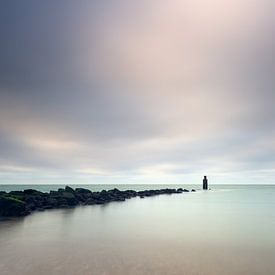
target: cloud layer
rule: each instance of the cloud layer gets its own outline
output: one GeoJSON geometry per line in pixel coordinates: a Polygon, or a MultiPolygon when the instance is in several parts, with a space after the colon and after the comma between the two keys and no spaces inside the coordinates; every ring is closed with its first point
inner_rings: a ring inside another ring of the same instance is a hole
{"type": "Polygon", "coordinates": [[[90,1],[47,1],[28,0],[24,1],[2,1],[0,11],[0,183],[197,183],[205,173],[216,183],[274,183],[275,170],[274,79],[274,35],[275,25],[271,10],[275,7],[272,0],[255,1],[241,0],[210,0],[134,1],[130,0],[90,1]]]}

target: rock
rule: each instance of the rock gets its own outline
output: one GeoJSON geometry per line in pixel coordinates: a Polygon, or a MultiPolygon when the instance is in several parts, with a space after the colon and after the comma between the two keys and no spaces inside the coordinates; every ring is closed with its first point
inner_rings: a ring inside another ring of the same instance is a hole
{"type": "Polygon", "coordinates": [[[81,188],[76,188],[75,192],[78,194],[83,194],[92,193],[89,189],[81,188]]]}
{"type": "Polygon", "coordinates": [[[85,201],[86,201],[91,197],[91,193],[76,193],[76,199],[81,203],[85,203],[85,201]]]}
{"type": "Polygon", "coordinates": [[[62,198],[58,198],[57,201],[57,207],[60,208],[68,207],[68,203],[66,199],[62,198]]]}
{"type": "Polygon", "coordinates": [[[127,199],[125,197],[121,196],[119,197],[118,197],[114,200],[117,201],[125,201],[127,199]]]}
{"type": "Polygon", "coordinates": [[[61,208],[65,208],[65,209],[70,207],[66,204],[62,204],[58,207],[61,208]]]}
{"type": "Polygon", "coordinates": [[[22,191],[12,191],[8,193],[8,196],[19,200],[24,201],[25,195],[22,191]]]}
{"type": "Polygon", "coordinates": [[[67,192],[75,194],[75,193],[74,189],[68,186],[65,187],[65,192],[67,192]]]}
{"type": "MultiPolygon", "coordinates": [[[[79,204],[87,205],[104,204],[116,201],[121,202],[134,197],[138,196],[142,199],[148,197],[159,195],[180,193],[185,192],[189,192],[189,190],[180,188],[176,189],[167,188],[163,189],[138,191],[130,190],[122,191],[116,188],[111,190],[103,190],[100,192],[93,192],[87,189],[79,188],[74,189],[68,186],[64,188],[59,188],[58,191],[50,191],[49,193],[45,193],[32,189],[27,189],[23,191],[13,191],[8,193],[4,192],[0,192],[0,216],[20,216],[25,215],[35,210],[42,211],[46,209],[59,208],[66,208],[75,206],[79,204]]],[[[192,189],[192,193],[196,190],[192,189]]]]}
{"type": "Polygon", "coordinates": [[[63,192],[62,195],[62,197],[66,200],[68,205],[70,206],[74,206],[78,204],[78,202],[75,197],[74,194],[73,194],[69,192],[63,192]]]}
{"type": "Polygon", "coordinates": [[[134,197],[138,196],[137,195],[137,192],[133,190],[126,190],[125,192],[127,197],[129,198],[134,197]]]}
{"type": "Polygon", "coordinates": [[[0,200],[0,216],[23,216],[28,214],[29,212],[26,207],[26,203],[20,200],[10,197],[6,196],[8,197],[1,197],[0,200]]]}
{"type": "Polygon", "coordinates": [[[196,190],[194,189],[192,189],[191,192],[196,192],[196,190]]]}
{"type": "Polygon", "coordinates": [[[46,205],[42,208],[45,210],[49,209],[53,209],[55,207],[52,205],[46,205]]]}
{"type": "Polygon", "coordinates": [[[52,198],[51,197],[47,198],[45,202],[46,206],[50,206],[55,207],[58,205],[58,202],[56,198],[52,198]]]}
{"type": "Polygon", "coordinates": [[[87,201],[86,200],[84,204],[87,205],[92,205],[96,204],[96,202],[93,198],[89,198],[87,201]]]}
{"type": "Polygon", "coordinates": [[[36,210],[36,207],[34,203],[29,203],[31,204],[27,204],[26,207],[27,211],[30,212],[36,210]]]}
{"type": "Polygon", "coordinates": [[[41,195],[39,196],[43,195],[43,192],[38,191],[33,189],[27,189],[23,191],[24,194],[31,195],[41,195]]]}
{"type": "Polygon", "coordinates": [[[35,204],[36,199],[35,198],[34,196],[26,196],[25,198],[25,202],[28,204],[35,204]]]}
{"type": "Polygon", "coordinates": [[[60,196],[61,192],[55,191],[50,191],[49,196],[52,197],[56,197],[60,196]]]}

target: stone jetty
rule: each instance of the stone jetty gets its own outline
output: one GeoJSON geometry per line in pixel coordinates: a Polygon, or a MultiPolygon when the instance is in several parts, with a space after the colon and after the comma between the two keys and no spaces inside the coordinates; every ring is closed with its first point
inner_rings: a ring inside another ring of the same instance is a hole
{"type": "MultiPolygon", "coordinates": [[[[93,192],[89,189],[79,188],[74,189],[68,186],[64,188],[56,190],[58,191],[42,192],[33,189],[29,189],[22,191],[0,192],[0,216],[9,217],[24,216],[29,214],[34,211],[42,211],[48,209],[67,208],[79,205],[89,205],[104,204],[116,201],[124,201],[131,198],[138,197],[142,198],[166,194],[174,194],[186,192],[190,190],[180,188],[178,189],[173,189],[165,188],[167,189],[150,190],[138,191],[130,190],[122,191],[118,189],[107,190],[103,190],[99,192],[93,192]]],[[[191,192],[195,191],[193,188],[191,192]]]]}

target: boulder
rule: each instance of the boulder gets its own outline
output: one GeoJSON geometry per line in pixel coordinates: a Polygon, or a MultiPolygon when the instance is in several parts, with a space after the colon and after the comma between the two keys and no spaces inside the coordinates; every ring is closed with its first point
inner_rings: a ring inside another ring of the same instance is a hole
{"type": "Polygon", "coordinates": [[[90,199],[86,200],[84,204],[87,205],[92,205],[96,204],[96,201],[92,198],[88,198],[90,199]]]}
{"type": "Polygon", "coordinates": [[[52,198],[50,197],[46,199],[45,202],[46,206],[50,206],[55,207],[58,205],[58,202],[56,198],[52,198]]]}
{"type": "Polygon", "coordinates": [[[12,191],[7,194],[9,195],[7,196],[12,197],[19,200],[23,201],[25,197],[25,194],[21,191],[12,191]]]}
{"type": "Polygon", "coordinates": [[[75,193],[74,189],[68,186],[65,187],[65,192],[67,192],[75,194],[75,193]]]}
{"type": "Polygon", "coordinates": [[[74,194],[70,192],[63,192],[62,194],[62,198],[63,198],[68,202],[66,203],[70,206],[74,206],[78,204],[78,203],[77,199],[76,199],[74,194]]]}
{"type": "Polygon", "coordinates": [[[57,207],[60,208],[65,208],[66,207],[67,208],[68,207],[68,203],[66,199],[61,197],[57,199],[57,207]]]}
{"type": "Polygon", "coordinates": [[[24,194],[31,195],[41,195],[39,196],[43,195],[43,192],[38,191],[33,189],[27,189],[23,191],[24,194]]]}
{"type": "Polygon", "coordinates": [[[23,216],[28,214],[29,212],[26,208],[26,203],[20,200],[16,199],[12,197],[6,196],[8,197],[0,197],[0,216],[23,216]]]}
{"type": "Polygon", "coordinates": [[[76,188],[75,191],[77,194],[87,194],[92,192],[88,189],[82,188],[76,188]]]}

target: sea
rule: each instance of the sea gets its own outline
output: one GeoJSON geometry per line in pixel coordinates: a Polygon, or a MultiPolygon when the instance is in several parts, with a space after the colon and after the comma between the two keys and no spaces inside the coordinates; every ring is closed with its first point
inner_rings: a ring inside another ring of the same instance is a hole
{"type": "MultiPolygon", "coordinates": [[[[80,206],[70,209],[61,209],[36,212],[26,217],[0,220],[0,275],[7,275],[86,275],[134,275],[138,274],[179,275],[275,275],[275,185],[210,185],[211,190],[205,191],[198,185],[168,185],[70,185],[74,187],[82,187],[96,191],[118,188],[122,190],[130,189],[137,190],[168,188],[196,188],[197,192],[158,196],[141,199],[137,197],[123,202],[114,202],[104,205],[80,206]]],[[[31,188],[46,192],[64,187],[64,185],[0,185],[0,191],[22,190],[31,188]]]]}

